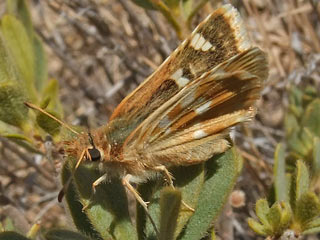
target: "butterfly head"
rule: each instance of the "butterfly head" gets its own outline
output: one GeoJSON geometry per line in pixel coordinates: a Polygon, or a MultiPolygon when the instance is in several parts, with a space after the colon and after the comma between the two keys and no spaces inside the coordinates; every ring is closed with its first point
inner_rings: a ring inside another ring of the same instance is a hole
{"type": "Polygon", "coordinates": [[[73,140],[65,142],[65,148],[67,156],[77,159],[77,164],[76,162],[75,171],[82,163],[85,164],[91,163],[96,164],[106,161],[109,159],[110,151],[110,146],[106,140],[103,132],[98,129],[98,130],[91,133],[82,133],[76,136],[77,137],[73,140]]]}
{"type": "Polygon", "coordinates": [[[96,162],[101,161],[104,155],[103,149],[97,148],[94,142],[92,134],[89,131],[88,135],[88,139],[91,146],[92,147],[87,148],[87,154],[86,158],[88,158],[88,160],[92,162],[96,162]]]}

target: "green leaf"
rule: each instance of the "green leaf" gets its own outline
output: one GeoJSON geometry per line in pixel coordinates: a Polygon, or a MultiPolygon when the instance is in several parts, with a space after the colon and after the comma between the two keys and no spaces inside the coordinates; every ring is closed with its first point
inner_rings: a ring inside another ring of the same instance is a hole
{"type": "Polygon", "coordinates": [[[320,138],[316,137],[314,138],[313,149],[313,156],[312,169],[312,173],[317,176],[319,176],[320,174],[320,138]]]}
{"type": "Polygon", "coordinates": [[[263,236],[267,236],[268,234],[266,230],[264,225],[261,224],[252,218],[249,218],[248,220],[248,224],[251,229],[258,234],[263,236]]]}
{"type": "Polygon", "coordinates": [[[180,0],[163,0],[163,1],[167,6],[171,10],[178,8],[180,3],[180,0]]]}
{"type": "Polygon", "coordinates": [[[9,82],[0,82],[0,120],[14,126],[18,127],[23,128],[26,123],[28,119],[28,110],[23,103],[26,99],[24,92],[21,88],[17,83],[9,82]]]}
{"type": "Polygon", "coordinates": [[[317,218],[313,220],[308,223],[306,228],[308,229],[319,228],[320,228],[320,218],[317,218]]]}
{"type": "Polygon", "coordinates": [[[303,235],[312,234],[316,234],[320,232],[320,227],[316,227],[314,228],[310,228],[302,232],[303,235]]]}
{"type": "Polygon", "coordinates": [[[310,131],[311,132],[317,136],[320,137],[320,99],[318,98],[309,104],[303,116],[302,121],[303,126],[307,127],[310,131]]]}
{"type": "Polygon", "coordinates": [[[84,236],[78,233],[67,230],[59,230],[55,229],[57,230],[52,230],[48,231],[45,235],[45,239],[48,240],[90,240],[90,238],[84,236]]]}
{"type": "Polygon", "coordinates": [[[300,223],[301,227],[302,230],[306,230],[308,228],[308,224],[320,215],[320,201],[318,197],[312,192],[306,192],[299,198],[296,204],[295,215],[296,220],[300,223]]]}
{"type": "Polygon", "coordinates": [[[295,183],[295,199],[297,200],[305,193],[309,190],[309,188],[310,182],[308,169],[304,162],[302,160],[298,160],[297,162],[296,171],[296,175],[295,173],[296,178],[295,183]]]}
{"type": "Polygon", "coordinates": [[[71,159],[67,159],[67,160],[63,166],[61,174],[61,179],[64,186],[68,186],[64,191],[67,209],[71,216],[75,225],[80,232],[88,236],[92,236],[95,240],[100,240],[102,239],[98,232],[94,230],[90,221],[84,212],[82,212],[82,207],[83,207],[79,201],[79,197],[76,190],[75,184],[72,182],[68,185],[67,184],[69,181],[71,176],[70,169],[71,165],[69,161],[67,161],[71,159]]]}
{"type": "Polygon", "coordinates": [[[183,0],[182,2],[182,6],[183,14],[186,18],[187,19],[190,15],[194,9],[194,1],[192,0],[183,0]]]}
{"type": "Polygon", "coordinates": [[[311,149],[307,149],[303,143],[300,138],[300,133],[298,134],[293,134],[287,139],[288,149],[296,155],[298,156],[295,158],[303,158],[308,155],[308,151],[311,149]]]}
{"type": "MultiPolygon", "coordinates": [[[[205,176],[204,163],[199,165],[186,167],[181,167],[175,168],[172,172],[175,178],[175,185],[178,187],[182,194],[182,198],[185,204],[194,209],[196,208],[199,198],[194,196],[199,196],[201,192],[205,180],[205,176]],[[188,178],[185,177],[188,176],[188,178]]],[[[179,215],[178,222],[176,229],[175,237],[177,238],[180,233],[184,228],[186,224],[189,220],[193,213],[193,212],[189,210],[183,205],[180,207],[182,208],[179,215]]]]}
{"type": "Polygon", "coordinates": [[[19,234],[15,232],[9,231],[5,232],[0,233],[0,240],[31,240],[27,238],[22,235],[19,234]]]}
{"type": "Polygon", "coordinates": [[[298,134],[300,128],[301,128],[299,124],[297,119],[294,114],[288,113],[287,113],[285,117],[284,124],[286,134],[287,138],[290,138],[290,136],[298,134]]]}
{"type": "Polygon", "coordinates": [[[266,199],[259,199],[256,203],[256,214],[258,218],[262,224],[268,227],[270,226],[269,221],[267,217],[268,212],[269,214],[270,208],[268,202],[266,199]]]}
{"type": "Polygon", "coordinates": [[[1,231],[12,232],[19,232],[19,229],[16,228],[13,220],[9,217],[5,217],[1,222],[1,231]]]}
{"type": "Polygon", "coordinates": [[[31,100],[35,101],[37,98],[37,94],[34,87],[34,83],[35,75],[34,71],[35,67],[34,54],[32,43],[27,34],[26,30],[22,24],[14,16],[6,15],[2,17],[1,25],[1,29],[5,43],[15,63],[23,80],[24,81],[20,83],[27,89],[28,96],[31,100]]]}
{"type": "Polygon", "coordinates": [[[306,153],[305,157],[308,157],[313,146],[313,140],[314,136],[312,132],[306,127],[303,127],[300,135],[301,141],[304,146],[306,153]]]}
{"type": "MultiPolygon", "coordinates": [[[[188,205],[189,207],[194,208],[196,207],[198,200],[205,178],[204,165],[200,164],[186,167],[177,167],[170,169],[170,171],[174,178],[174,185],[180,190],[184,203],[188,205]]],[[[148,181],[147,183],[141,184],[138,188],[139,192],[145,201],[149,201],[150,203],[148,208],[151,216],[155,222],[158,227],[160,223],[159,222],[160,210],[159,203],[160,193],[162,188],[165,183],[162,181],[148,181]]],[[[137,219],[137,227],[139,235],[139,239],[151,239],[156,237],[154,229],[149,219],[146,219],[145,211],[138,204],[137,219]]],[[[176,229],[175,234],[175,239],[183,229],[185,225],[193,214],[193,212],[189,210],[182,204],[179,215],[176,229]]],[[[159,180],[164,178],[162,176],[159,180]]]]}
{"type": "MultiPolygon", "coordinates": [[[[59,119],[63,118],[62,117],[63,110],[58,96],[59,88],[57,80],[53,79],[52,79],[46,87],[42,95],[44,96],[44,97],[41,103],[41,108],[44,109],[55,117],[59,119]]],[[[44,114],[40,112],[37,112],[37,116],[36,120],[39,126],[48,133],[53,136],[55,136],[59,134],[61,126],[62,125],[55,120],[44,114]]]]}
{"type": "Polygon", "coordinates": [[[36,35],[34,35],[33,42],[35,61],[35,86],[38,91],[42,91],[48,79],[47,60],[47,56],[42,43],[41,39],[36,35]]]}
{"type": "Polygon", "coordinates": [[[63,115],[63,109],[59,99],[59,84],[57,80],[55,79],[51,79],[46,86],[42,94],[42,100],[41,107],[45,108],[51,111],[55,111],[56,113],[62,117],[63,115]]]}
{"type": "Polygon", "coordinates": [[[279,229],[278,229],[281,223],[281,211],[282,209],[279,203],[277,201],[276,203],[272,205],[269,211],[266,216],[269,224],[271,225],[273,235],[279,235],[279,229]]]}
{"type": "Polygon", "coordinates": [[[278,144],[278,145],[275,151],[274,170],[273,168],[274,175],[274,179],[275,193],[276,201],[289,201],[289,191],[286,174],[285,155],[285,150],[283,144],[278,144]]]}
{"type": "Polygon", "coordinates": [[[295,114],[296,117],[300,118],[303,112],[303,93],[301,90],[294,86],[292,86],[289,91],[289,104],[290,102],[289,108],[293,114],[295,114]]]}
{"type": "Polygon", "coordinates": [[[236,149],[231,149],[223,154],[218,155],[206,162],[205,166],[206,176],[206,180],[202,188],[197,205],[195,212],[190,219],[183,232],[179,237],[179,239],[184,240],[201,239],[207,232],[213,221],[217,218],[233,187],[240,170],[242,160],[235,150],[236,149]]]}
{"type": "Polygon", "coordinates": [[[261,235],[266,236],[273,236],[277,237],[282,235],[284,231],[288,228],[292,220],[292,212],[289,204],[285,202],[275,202],[270,209],[268,203],[266,199],[259,199],[256,204],[256,213],[258,217],[262,224],[259,223],[252,219],[248,219],[248,223],[251,228],[256,232],[261,235]]]}
{"type": "Polygon", "coordinates": [[[8,53],[7,46],[6,46],[2,36],[0,33],[0,83],[14,82],[16,83],[20,81],[19,78],[18,72],[13,63],[13,60],[8,53]]]}
{"type": "Polygon", "coordinates": [[[153,6],[152,1],[153,0],[132,0],[134,3],[143,8],[152,10],[156,10],[157,9],[153,6]]]}
{"type": "MultiPolygon", "coordinates": [[[[40,112],[38,112],[36,118],[37,124],[45,131],[51,135],[54,136],[58,135],[60,131],[61,126],[60,123],[59,123],[50,117],[40,112]]],[[[47,110],[48,114],[49,113],[58,119],[60,119],[60,117],[56,112],[47,110]]]]}
{"type": "Polygon", "coordinates": [[[160,235],[159,240],[171,240],[175,239],[174,237],[175,229],[177,225],[177,220],[180,208],[181,202],[181,193],[179,190],[171,188],[172,187],[166,187],[161,191],[160,198],[160,211],[161,215],[160,220],[160,235]]]}
{"type": "Polygon", "coordinates": [[[33,27],[30,13],[27,5],[25,1],[26,0],[7,0],[7,9],[8,13],[9,13],[16,16],[23,24],[25,27],[30,37],[33,35],[33,27]]]}
{"type": "Polygon", "coordinates": [[[86,165],[84,164],[79,166],[79,167],[74,174],[73,180],[79,200],[82,206],[87,206],[84,212],[94,231],[98,232],[102,239],[109,239],[113,237],[116,239],[137,239],[137,234],[135,229],[131,223],[128,208],[128,203],[124,187],[119,179],[113,179],[109,182],[103,183],[96,187],[96,193],[93,195],[92,188],[92,183],[102,176],[97,165],[86,165]]]}
{"type": "Polygon", "coordinates": [[[282,235],[285,230],[287,229],[292,218],[292,214],[289,203],[284,202],[275,202],[270,209],[270,210],[267,215],[268,221],[269,223],[272,227],[272,235],[274,236],[278,236],[282,235]]]}
{"type": "Polygon", "coordinates": [[[280,226],[277,228],[281,231],[278,232],[284,232],[288,227],[289,229],[289,225],[292,221],[293,216],[291,207],[289,203],[287,202],[282,201],[281,203],[280,201],[281,211],[281,217],[280,226]]]}
{"type": "Polygon", "coordinates": [[[47,67],[47,58],[43,46],[41,39],[35,34],[29,10],[25,0],[7,0],[7,6],[8,12],[12,15],[16,16],[24,26],[28,35],[30,42],[33,46],[34,56],[34,67],[35,67],[34,71],[35,75],[34,76],[35,86],[38,91],[42,90],[44,85],[48,78],[47,67]]]}
{"type": "Polygon", "coordinates": [[[188,25],[189,27],[192,20],[192,19],[199,11],[209,0],[184,0],[184,13],[186,14],[188,21],[188,25]]]}

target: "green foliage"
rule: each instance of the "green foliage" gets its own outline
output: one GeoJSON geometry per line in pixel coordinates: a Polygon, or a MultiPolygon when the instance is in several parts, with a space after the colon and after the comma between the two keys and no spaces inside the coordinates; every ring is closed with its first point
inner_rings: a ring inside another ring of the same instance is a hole
{"type": "Polygon", "coordinates": [[[274,192],[275,199],[273,199],[271,208],[269,208],[269,203],[264,199],[258,200],[256,204],[256,212],[259,222],[251,218],[248,221],[250,227],[257,233],[264,236],[278,237],[284,236],[287,230],[292,230],[296,235],[300,235],[320,232],[320,201],[319,197],[316,193],[319,187],[320,165],[320,99],[317,95],[317,90],[309,86],[302,90],[292,86],[289,91],[289,105],[288,112],[285,119],[285,124],[288,155],[283,144],[279,144],[275,152],[274,175],[274,192]],[[271,217],[269,217],[272,209],[274,209],[271,217]]]}
{"type": "Polygon", "coordinates": [[[174,239],[175,230],[177,225],[178,215],[180,210],[181,200],[181,193],[180,191],[176,189],[172,189],[171,187],[166,187],[161,191],[160,196],[160,235],[159,240],[169,240],[174,239]]]}
{"type": "Polygon", "coordinates": [[[319,149],[320,125],[320,97],[316,95],[317,91],[313,87],[309,86],[302,90],[294,86],[289,89],[289,107],[286,115],[285,122],[286,137],[288,146],[288,151],[289,153],[287,159],[290,168],[290,163],[293,170],[297,159],[304,159],[310,167],[312,176],[319,173],[319,160],[317,157],[317,151],[320,151],[319,149]]]}
{"type": "MultiPolygon", "coordinates": [[[[196,166],[171,169],[175,180],[176,190],[169,187],[162,188],[166,184],[161,181],[152,180],[140,185],[138,189],[144,200],[150,202],[148,206],[149,213],[160,231],[160,239],[201,239],[212,226],[212,221],[216,219],[234,185],[241,168],[241,160],[233,149],[211,159],[205,164],[196,166]],[[192,212],[186,205],[196,210],[192,212]]],[[[100,184],[96,189],[96,194],[92,192],[92,183],[102,175],[95,166],[81,165],[72,175],[70,169],[74,169],[74,161],[67,162],[63,169],[62,181],[66,184],[71,175],[72,181],[65,194],[65,199],[72,217],[79,231],[88,236],[92,236],[96,239],[136,239],[156,239],[155,231],[143,208],[137,203],[136,229],[131,223],[125,190],[120,181],[114,179],[110,182],[100,184]],[[82,212],[84,206],[86,207],[82,212]]]]}
{"type": "Polygon", "coordinates": [[[271,236],[278,237],[288,228],[291,221],[292,215],[289,203],[283,202],[277,202],[270,208],[266,199],[259,199],[256,204],[256,213],[258,218],[261,223],[260,223],[253,219],[249,217],[248,223],[251,228],[257,233],[264,236],[271,236]]]}
{"type": "Polygon", "coordinates": [[[192,19],[195,14],[209,1],[207,0],[150,0],[131,0],[136,4],[146,9],[156,10],[162,13],[164,16],[172,26],[181,40],[188,36],[192,29],[191,24],[192,19]]]}
{"type": "MultiPolygon", "coordinates": [[[[285,182],[281,188],[285,192],[286,196],[284,197],[285,201],[279,200],[276,194],[276,201],[270,208],[267,200],[263,199],[258,200],[256,204],[256,214],[259,220],[259,222],[251,218],[248,219],[248,223],[252,230],[261,235],[266,236],[279,237],[284,234],[287,229],[291,229],[298,235],[312,232],[314,233],[320,230],[320,201],[318,196],[314,192],[310,191],[310,185],[308,168],[303,161],[299,160],[296,167],[296,172],[292,178],[291,189],[285,182]]],[[[275,182],[275,190],[279,192],[278,186],[275,182]]]]}
{"type": "Polygon", "coordinates": [[[62,230],[56,229],[58,230],[52,230],[48,231],[45,235],[45,239],[48,240],[89,240],[92,238],[89,238],[78,233],[67,230],[62,230]]]}
{"type": "Polygon", "coordinates": [[[25,237],[22,235],[15,232],[9,231],[5,232],[0,233],[0,240],[30,240],[30,239],[25,237]]]}
{"type": "Polygon", "coordinates": [[[33,136],[37,135],[43,138],[46,132],[54,136],[61,130],[58,124],[41,113],[36,114],[30,110],[24,105],[25,101],[31,102],[37,105],[41,104],[46,105],[46,110],[58,118],[62,118],[62,108],[58,96],[58,84],[56,80],[48,81],[47,64],[47,58],[41,41],[35,32],[33,28],[29,11],[25,0],[7,0],[7,14],[3,15],[0,21],[0,123],[0,135],[11,139],[19,143],[20,145],[29,149],[36,149],[36,144],[33,136]]]}

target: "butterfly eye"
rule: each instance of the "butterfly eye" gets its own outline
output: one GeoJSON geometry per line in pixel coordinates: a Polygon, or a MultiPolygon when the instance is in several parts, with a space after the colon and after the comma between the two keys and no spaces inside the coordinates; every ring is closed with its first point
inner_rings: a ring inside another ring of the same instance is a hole
{"type": "Polygon", "coordinates": [[[91,148],[93,149],[88,149],[88,151],[90,155],[92,161],[99,161],[101,159],[101,155],[100,151],[96,148],[91,148]]]}

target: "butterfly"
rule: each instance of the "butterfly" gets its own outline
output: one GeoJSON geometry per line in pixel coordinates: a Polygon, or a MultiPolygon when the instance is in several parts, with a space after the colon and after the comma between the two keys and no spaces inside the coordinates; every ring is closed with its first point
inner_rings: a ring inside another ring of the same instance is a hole
{"type": "Polygon", "coordinates": [[[81,164],[88,162],[95,164],[102,174],[92,185],[93,189],[106,180],[112,178],[120,178],[124,186],[131,192],[142,206],[147,210],[147,205],[131,184],[144,182],[158,173],[162,173],[172,187],[173,179],[168,169],[174,166],[187,166],[205,162],[214,155],[225,152],[230,146],[229,129],[239,123],[252,119],[256,112],[255,102],[259,99],[263,84],[268,75],[268,65],[265,53],[258,48],[252,46],[239,13],[234,7],[228,4],[221,7],[215,11],[196,27],[192,33],[162,64],[158,69],[120,103],[111,116],[109,123],[88,133],[81,133],[73,140],[66,142],[66,153],[70,156],[78,159],[75,169],[81,164]]]}

